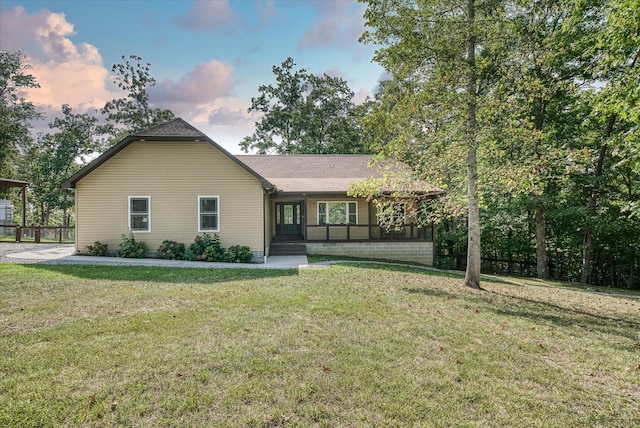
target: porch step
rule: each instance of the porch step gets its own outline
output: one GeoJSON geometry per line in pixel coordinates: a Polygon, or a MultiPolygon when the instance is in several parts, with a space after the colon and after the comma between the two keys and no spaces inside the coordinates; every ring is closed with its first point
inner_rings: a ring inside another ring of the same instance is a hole
{"type": "Polygon", "coordinates": [[[269,251],[270,256],[298,255],[306,255],[306,245],[295,242],[278,242],[272,241],[269,251]]]}

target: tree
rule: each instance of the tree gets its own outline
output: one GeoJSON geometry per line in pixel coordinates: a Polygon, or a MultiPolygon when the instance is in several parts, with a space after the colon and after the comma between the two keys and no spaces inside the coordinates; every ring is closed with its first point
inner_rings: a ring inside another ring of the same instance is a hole
{"type": "Polygon", "coordinates": [[[86,164],[95,153],[101,152],[104,148],[104,142],[97,137],[107,132],[103,126],[99,125],[96,117],[86,114],[75,114],[70,106],[66,104],[61,107],[63,117],[54,119],[53,123],[49,124],[49,129],[58,129],[56,133],[40,135],[35,143],[26,154],[23,166],[23,174],[31,183],[33,201],[40,211],[39,223],[48,225],[53,211],[57,209],[62,210],[62,226],[68,226],[69,221],[67,212],[73,205],[73,198],[69,197],[68,189],[60,189],[60,183],[66,179],[86,164]]]}
{"type": "Polygon", "coordinates": [[[253,149],[261,153],[368,153],[368,142],[360,132],[359,115],[363,110],[352,103],[353,93],[344,79],[327,75],[317,76],[309,73],[306,69],[294,70],[295,64],[293,59],[289,57],[279,66],[272,66],[277,85],[261,85],[258,89],[261,95],[253,98],[249,112],[263,112],[262,120],[256,123],[256,130],[253,135],[244,138],[240,145],[245,152],[253,149]]]}
{"type": "Polygon", "coordinates": [[[305,125],[300,127],[300,133],[299,150],[304,153],[357,153],[361,151],[358,143],[359,139],[354,114],[355,108],[351,101],[354,95],[344,79],[326,75],[321,76],[309,75],[308,80],[310,89],[301,112],[301,119],[305,125]]]}
{"type": "Polygon", "coordinates": [[[578,2],[559,0],[533,2],[516,0],[509,3],[508,26],[512,38],[503,60],[507,71],[502,78],[502,85],[516,103],[510,114],[521,117],[521,122],[531,119],[531,139],[511,146],[511,157],[516,156],[523,166],[528,165],[534,173],[530,188],[522,193],[533,214],[535,225],[536,272],[539,278],[549,278],[547,246],[546,210],[553,205],[553,195],[549,193],[564,172],[564,166],[573,149],[571,145],[579,130],[579,121],[575,118],[576,109],[571,106],[577,102],[580,85],[590,80],[588,71],[593,59],[584,53],[594,42],[601,17],[600,11],[602,6],[600,1],[578,2]]]}
{"type": "Polygon", "coordinates": [[[6,51],[0,51],[0,176],[12,177],[15,173],[14,165],[20,152],[26,150],[31,140],[30,131],[31,127],[30,121],[41,118],[41,114],[37,112],[33,103],[25,100],[22,95],[23,90],[29,88],[38,88],[39,86],[34,76],[26,72],[31,67],[25,63],[25,55],[20,52],[11,53],[6,51]]]}
{"type": "Polygon", "coordinates": [[[127,93],[127,97],[112,100],[107,102],[101,111],[106,117],[107,121],[111,122],[112,130],[114,134],[113,141],[118,141],[124,136],[159,124],[174,118],[174,114],[169,110],[154,108],[150,105],[148,89],[156,84],[156,80],[150,75],[150,63],[142,64],[142,58],[131,54],[128,59],[123,54],[122,58],[123,63],[113,65],[112,70],[115,74],[114,84],[127,93]]]}
{"type": "MultiPolygon", "coordinates": [[[[612,145],[617,148],[620,154],[627,155],[620,161],[627,163],[637,173],[640,169],[640,97],[640,23],[639,1],[615,0],[608,3],[606,19],[594,55],[601,60],[597,65],[598,77],[607,84],[593,96],[586,94],[593,109],[593,119],[601,124],[599,142],[594,159],[593,175],[590,185],[588,216],[584,234],[581,282],[585,283],[589,282],[591,271],[594,223],[597,219],[597,208],[605,173],[605,162],[609,156],[612,145]]],[[[640,211],[631,201],[628,208],[640,211]]]]}
{"type": "Polygon", "coordinates": [[[498,59],[506,39],[501,21],[503,15],[500,2],[477,2],[473,0],[445,2],[438,1],[366,0],[365,20],[369,29],[360,39],[364,42],[382,46],[373,58],[390,72],[395,83],[384,88],[387,92],[382,95],[382,108],[390,118],[393,140],[386,144],[396,157],[406,160],[418,170],[426,164],[433,167],[435,158],[448,166],[447,171],[442,170],[437,184],[443,183],[446,173],[456,171],[455,165],[463,159],[466,177],[454,181],[466,183],[467,247],[467,262],[464,285],[475,288],[480,288],[480,198],[478,149],[494,140],[490,118],[497,105],[498,99],[494,97],[495,80],[500,74],[498,59]]]}

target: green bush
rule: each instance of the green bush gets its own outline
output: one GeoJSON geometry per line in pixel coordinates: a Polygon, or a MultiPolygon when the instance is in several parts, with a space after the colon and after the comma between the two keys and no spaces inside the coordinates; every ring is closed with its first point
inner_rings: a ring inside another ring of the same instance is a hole
{"type": "Polygon", "coordinates": [[[216,234],[212,235],[205,233],[202,235],[196,236],[193,243],[189,246],[186,257],[189,260],[202,261],[217,262],[224,261],[224,251],[221,246],[219,236],[216,234]]]}
{"type": "Polygon", "coordinates": [[[238,263],[248,263],[252,258],[252,254],[250,248],[246,246],[235,245],[227,249],[224,254],[224,258],[225,262],[238,263]]]}
{"type": "Polygon", "coordinates": [[[87,250],[87,254],[91,256],[107,256],[108,252],[108,244],[104,244],[99,241],[95,241],[93,245],[86,246],[87,250]]]}
{"type": "Polygon", "coordinates": [[[140,242],[136,241],[134,236],[132,232],[126,235],[122,234],[122,240],[120,244],[116,253],[117,257],[130,258],[142,258],[146,255],[148,247],[144,242],[140,242]]]}
{"type": "Polygon", "coordinates": [[[162,244],[157,251],[157,257],[162,259],[177,260],[181,260],[185,258],[185,244],[174,241],[168,240],[164,240],[162,244]]]}

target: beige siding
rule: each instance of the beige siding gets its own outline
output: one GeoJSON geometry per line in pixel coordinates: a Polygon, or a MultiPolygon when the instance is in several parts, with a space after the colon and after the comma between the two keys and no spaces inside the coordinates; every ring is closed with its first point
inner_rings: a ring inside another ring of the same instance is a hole
{"type": "Polygon", "coordinates": [[[96,240],[108,244],[111,252],[115,252],[123,234],[128,233],[128,196],[149,196],[151,200],[151,233],[135,232],[136,239],[147,243],[151,252],[155,252],[163,240],[167,239],[183,242],[188,246],[198,234],[198,196],[219,196],[220,209],[219,234],[223,246],[247,245],[255,252],[262,252],[264,248],[263,193],[261,182],[225,155],[206,142],[133,142],[77,183],[76,198],[77,249],[83,251],[96,240]]]}

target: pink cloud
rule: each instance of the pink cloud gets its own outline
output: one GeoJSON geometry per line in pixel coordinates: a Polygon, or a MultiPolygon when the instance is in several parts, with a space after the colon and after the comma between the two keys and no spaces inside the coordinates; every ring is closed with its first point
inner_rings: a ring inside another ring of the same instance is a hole
{"type": "Polygon", "coordinates": [[[368,89],[362,88],[357,92],[356,92],[352,100],[353,104],[359,105],[363,104],[367,99],[368,98],[373,98],[372,94],[368,89]]]}
{"type": "MultiPolygon", "coordinates": [[[[74,27],[62,13],[54,13],[46,9],[30,14],[19,6],[9,10],[3,9],[0,15],[0,49],[12,52],[21,51],[26,54],[25,63],[32,67],[27,71],[34,76],[41,87],[25,91],[25,97],[36,105],[39,111],[45,114],[45,119],[35,124],[35,131],[48,132],[47,124],[60,114],[60,105],[69,104],[77,114],[87,112],[92,114],[109,100],[126,96],[112,84],[113,77],[108,69],[104,66],[101,54],[94,45],[87,43],[74,43],[71,37],[75,35],[74,27]]],[[[232,148],[245,135],[252,134],[255,118],[246,112],[249,106],[231,97],[235,82],[233,65],[213,60],[198,65],[181,78],[160,80],[157,85],[149,89],[150,99],[154,107],[167,108],[204,131],[220,138],[232,148]]]]}
{"type": "Polygon", "coordinates": [[[236,16],[233,12],[227,0],[198,0],[193,2],[191,7],[185,15],[178,16],[174,19],[174,23],[179,27],[183,29],[201,31],[214,30],[220,27],[229,27],[236,20],[236,16]]]}
{"type": "Polygon", "coordinates": [[[232,65],[213,60],[207,63],[198,65],[191,71],[177,82],[169,79],[163,80],[149,92],[154,95],[154,100],[161,101],[195,103],[195,104],[209,102],[215,99],[230,94],[233,84],[232,75],[234,70],[232,65]]]}
{"type": "Polygon", "coordinates": [[[299,46],[300,50],[321,48],[331,46],[346,47],[350,47],[357,44],[358,39],[364,31],[363,6],[359,6],[355,9],[352,8],[352,3],[339,0],[332,0],[328,1],[319,1],[309,3],[317,10],[318,16],[316,23],[304,34],[299,46]]]}
{"type": "Polygon", "coordinates": [[[239,109],[237,108],[233,109],[226,106],[221,106],[210,111],[208,118],[208,124],[219,126],[242,126],[240,127],[251,126],[254,120],[247,112],[245,108],[239,109]]]}
{"type": "Polygon", "coordinates": [[[42,51],[36,44],[35,30],[46,20],[46,15],[51,12],[44,9],[34,15],[29,15],[21,6],[17,6],[10,10],[3,10],[0,16],[0,49],[12,52],[20,51],[25,52],[29,51],[33,53],[37,48],[42,51]]]}
{"type": "Polygon", "coordinates": [[[335,66],[334,66],[325,71],[324,73],[332,77],[343,77],[343,74],[339,67],[335,66]]]}
{"type": "Polygon", "coordinates": [[[66,20],[66,15],[43,9],[30,16],[22,7],[16,7],[11,10],[5,11],[0,16],[0,49],[11,51],[22,51],[26,56],[25,62],[31,66],[29,73],[34,75],[41,88],[25,90],[27,98],[45,110],[59,111],[60,105],[65,103],[80,109],[99,108],[114,95],[107,90],[105,85],[109,72],[104,68],[102,58],[96,47],[86,42],[76,46],[68,37],[74,34],[74,26],[66,20]]]}

